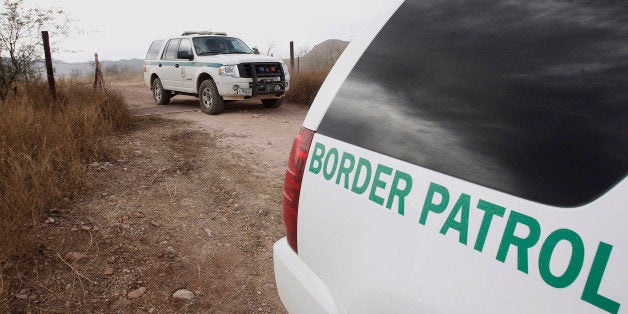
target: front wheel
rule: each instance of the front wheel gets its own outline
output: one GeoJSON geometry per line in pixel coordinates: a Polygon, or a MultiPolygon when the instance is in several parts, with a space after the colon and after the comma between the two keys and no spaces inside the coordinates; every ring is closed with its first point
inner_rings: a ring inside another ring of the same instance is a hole
{"type": "Polygon", "coordinates": [[[202,82],[199,88],[199,99],[201,108],[204,113],[209,114],[218,114],[223,110],[224,106],[224,102],[223,98],[219,94],[217,88],[214,82],[208,79],[202,82]]]}
{"type": "Polygon", "coordinates": [[[170,101],[171,96],[171,92],[163,89],[163,86],[159,78],[155,78],[152,83],[151,89],[152,89],[155,102],[159,105],[165,105],[169,103],[170,101]]]}
{"type": "Polygon", "coordinates": [[[282,104],[283,98],[276,98],[274,99],[262,99],[262,102],[265,107],[270,108],[277,108],[281,106],[282,104]]]}

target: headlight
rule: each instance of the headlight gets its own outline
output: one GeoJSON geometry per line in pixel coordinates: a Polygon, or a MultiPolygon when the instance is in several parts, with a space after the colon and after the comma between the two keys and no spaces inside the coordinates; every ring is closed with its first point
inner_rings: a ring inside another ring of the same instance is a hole
{"type": "Polygon", "coordinates": [[[239,77],[239,73],[237,65],[224,65],[219,68],[219,74],[221,75],[235,77],[239,77]]]}
{"type": "Polygon", "coordinates": [[[289,73],[288,66],[284,63],[283,62],[281,63],[283,70],[285,76],[289,76],[289,73]]]}

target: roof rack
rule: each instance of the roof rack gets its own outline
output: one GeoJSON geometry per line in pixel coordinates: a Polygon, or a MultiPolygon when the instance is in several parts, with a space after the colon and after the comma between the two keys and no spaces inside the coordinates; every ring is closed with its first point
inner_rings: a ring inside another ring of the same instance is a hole
{"type": "Polygon", "coordinates": [[[186,31],[180,36],[197,35],[216,35],[227,36],[227,34],[226,32],[222,32],[204,31],[186,31]]]}

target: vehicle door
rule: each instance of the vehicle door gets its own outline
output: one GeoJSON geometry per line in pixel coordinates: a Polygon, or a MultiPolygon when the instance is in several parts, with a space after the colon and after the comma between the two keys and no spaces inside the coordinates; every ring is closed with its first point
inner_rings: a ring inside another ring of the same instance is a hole
{"type": "Polygon", "coordinates": [[[179,68],[174,66],[177,64],[177,55],[179,44],[181,40],[179,37],[175,39],[170,39],[167,44],[166,48],[164,49],[162,57],[159,63],[157,72],[162,82],[164,89],[171,90],[175,88],[175,79],[179,73],[179,68]]]}
{"type": "Polygon", "coordinates": [[[174,76],[173,78],[175,86],[180,90],[187,92],[195,92],[194,79],[194,56],[192,50],[192,45],[191,40],[187,38],[182,38],[177,51],[177,59],[174,65],[174,71],[173,69],[174,76]]]}

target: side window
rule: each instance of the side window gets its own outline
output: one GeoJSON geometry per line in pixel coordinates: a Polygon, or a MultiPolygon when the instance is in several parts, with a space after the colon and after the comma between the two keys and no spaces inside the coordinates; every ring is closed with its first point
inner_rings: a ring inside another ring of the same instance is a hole
{"type": "Polygon", "coordinates": [[[191,44],[190,39],[181,39],[180,45],[179,46],[178,51],[183,52],[188,52],[191,56],[192,54],[192,48],[191,44]]]}
{"type": "Polygon", "coordinates": [[[628,66],[628,8],[624,3],[591,1],[557,1],[561,7],[548,14],[548,7],[535,1],[485,1],[480,4],[470,1],[406,1],[391,18],[366,50],[334,98],[317,131],[321,134],[468,181],[541,203],[568,207],[582,205],[596,199],[628,174],[628,66]]]}
{"type": "Polygon", "coordinates": [[[178,47],[181,40],[182,39],[170,39],[168,43],[166,48],[164,52],[163,59],[170,60],[174,60],[175,58],[176,60],[178,47]]]}
{"type": "Polygon", "coordinates": [[[153,41],[147,53],[146,58],[146,59],[150,60],[157,59],[159,52],[161,49],[164,43],[164,40],[155,40],[157,41],[153,41]]]}

